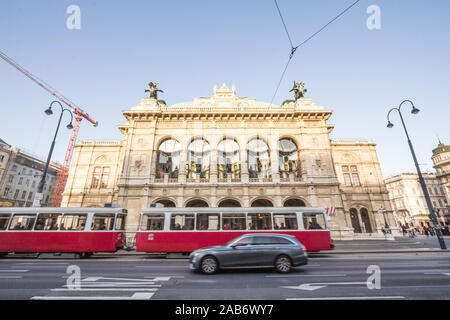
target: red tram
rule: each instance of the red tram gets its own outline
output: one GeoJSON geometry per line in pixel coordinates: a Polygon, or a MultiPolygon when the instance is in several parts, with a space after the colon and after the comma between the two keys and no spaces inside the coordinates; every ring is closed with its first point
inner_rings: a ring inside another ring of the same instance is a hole
{"type": "Polygon", "coordinates": [[[15,253],[84,253],[89,254],[95,252],[114,252],[125,245],[125,237],[124,233],[127,210],[116,208],[0,208],[0,254],[15,253]]]}
{"type": "Polygon", "coordinates": [[[308,251],[317,251],[332,250],[334,246],[327,224],[326,216],[323,209],[306,207],[286,207],[280,208],[267,207],[263,208],[147,208],[141,210],[140,226],[136,236],[136,252],[191,252],[199,248],[216,245],[222,245],[234,238],[243,234],[254,232],[261,233],[266,232],[287,234],[295,236],[305,246],[308,251]]]}

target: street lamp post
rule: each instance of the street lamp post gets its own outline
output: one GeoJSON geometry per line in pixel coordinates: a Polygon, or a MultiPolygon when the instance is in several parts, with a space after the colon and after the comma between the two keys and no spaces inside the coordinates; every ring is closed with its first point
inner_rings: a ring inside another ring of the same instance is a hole
{"type": "Polygon", "coordinates": [[[379,211],[382,213],[384,221],[384,228],[386,231],[387,233],[390,229],[390,228],[388,224],[386,219],[386,215],[385,215],[387,211],[384,207],[380,207],[379,211]]]}
{"type": "Polygon", "coordinates": [[[394,125],[391,122],[389,118],[390,113],[395,110],[398,111],[401,120],[408,142],[411,153],[416,167],[421,187],[424,194],[429,212],[429,215],[436,229],[436,233],[438,238],[441,249],[446,249],[446,245],[442,235],[440,224],[438,222],[431,202],[430,197],[417,160],[408,132],[405,125],[401,111],[402,105],[407,102],[411,104],[412,108],[411,113],[415,114],[419,113],[419,109],[415,107],[413,102],[409,100],[404,100],[399,106],[398,108],[393,108],[388,112],[387,117],[388,122],[387,127],[391,129],[394,125]]]}
{"type": "Polygon", "coordinates": [[[62,104],[58,101],[53,101],[45,112],[47,115],[51,115],[54,113],[51,109],[52,105],[55,103],[59,104],[61,108],[61,113],[53,140],[50,149],[47,159],[43,174],[39,184],[38,189],[35,196],[33,204],[34,207],[39,207],[41,200],[43,197],[43,189],[45,184],[45,180],[52,155],[55,143],[62,117],[65,111],[69,112],[71,116],[71,122],[67,125],[67,129],[74,129],[72,124],[73,120],[73,116],[72,112],[68,109],[63,108],[62,104]]]}

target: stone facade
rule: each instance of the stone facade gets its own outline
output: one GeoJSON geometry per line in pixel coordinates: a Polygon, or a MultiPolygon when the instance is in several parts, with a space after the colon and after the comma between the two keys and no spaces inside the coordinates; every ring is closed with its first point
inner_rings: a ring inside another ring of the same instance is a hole
{"type": "Polygon", "coordinates": [[[117,141],[80,141],[76,146],[61,206],[102,206],[106,203],[116,204],[129,210],[127,225],[129,231],[137,228],[140,209],[156,202],[169,206],[185,207],[190,206],[273,206],[277,207],[297,205],[320,207],[336,207],[336,214],[330,222],[334,237],[350,239],[357,233],[373,237],[379,236],[384,223],[379,218],[379,208],[386,207],[389,220],[393,223],[389,200],[373,142],[369,140],[330,140],[329,135],[335,126],[327,122],[333,111],[317,106],[310,98],[301,98],[296,101],[288,101],[281,106],[260,102],[254,99],[237,97],[234,86],[230,89],[224,84],[220,89],[215,85],[213,96],[209,98],[196,98],[192,101],[168,106],[156,99],[144,98],[138,106],[122,112],[127,122],[119,127],[124,139],[117,141]]]}
{"type": "Polygon", "coordinates": [[[440,212],[441,215],[445,215],[447,222],[450,222],[450,146],[439,142],[438,147],[433,150],[433,154],[432,159],[437,173],[436,174],[437,178],[439,179],[445,194],[446,198],[446,207],[445,212],[440,212]]]}
{"type": "MultiPolygon", "coordinates": [[[[44,170],[45,165],[45,161],[27,151],[18,148],[14,148],[0,140],[0,206],[13,206],[18,207],[31,206],[44,170]]],[[[51,206],[58,180],[59,175],[61,171],[61,165],[57,163],[51,162],[49,167],[43,192],[43,199],[40,204],[43,206],[51,206]]]]}
{"type": "MultiPolygon", "coordinates": [[[[419,180],[418,175],[413,173],[406,173],[390,177],[385,180],[395,217],[398,224],[413,226],[423,226],[429,222],[431,223],[429,216],[429,211],[426,202],[419,180]]],[[[440,182],[436,175],[431,173],[423,173],[423,177],[434,208],[437,212],[442,213],[446,212],[446,198],[444,190],[441,186],[440,182]]],[[[443,219],[441,214],[438,214],[438,220],[444,224],[449,222],[443,219]]]]}

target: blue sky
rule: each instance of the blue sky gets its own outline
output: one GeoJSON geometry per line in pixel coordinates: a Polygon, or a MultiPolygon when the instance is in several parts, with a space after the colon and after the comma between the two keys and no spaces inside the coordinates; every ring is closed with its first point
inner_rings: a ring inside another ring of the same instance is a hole
{"type": "MultiPolygon", "coordinates": [[[[270,101],[290,51],[290,46],[274,4],[272,0],[186,1],[157,1],[43,0],[39,1],[1,0],[0,5],[0,49],[30,71],[44,80],[88,112],[100,125],[96,129],[85,120],[80,130],[79,139],[120,139],[121,135],[116,126],[125,123],[121,111],[138,104],[149,81],[157,81],[165,92],[161,97],[169,104],[191,100],[195,97],[211,95],[214,84],[235,84],[239,96],[252,97],[262,101],[270,101]],[[81,7],[81,30],[66,29],[66,9],[71,3],[81,7]]],[[[433,171],[431,157],[438,135],[444,143],[450,144],[449,117],[450,81],[449,0],[437,0],[362,0],[359,4],[297,51],[274,101],[278,104],[292,95],[288,92],[294,80],[305,81],[308,94],[317,104],[335,110],[330,122],[336,124],[331,138],[372,138],[376,143],[384,176],[415,170],[398,115],[393,115],[392,120],[396,125],[393,129],[386,129],[386,112],[406,98],[413,100],[421,111],[418,115],[410,115],[408,106],[404,106],[404,115],[423,171],[433,171]],[[370,4],[381,7],[381,30],[370,30],[366,28],[367,8],[370,4]]],[[[53,99],[50,95],[3,61],[0,61],[0,137],[15,146],[21,146],[46,156],[57,121],[57,116],[49,117],[42,113],[53,99]]],[[[278,0],[294,44],[299,44],[354,0],[334,0],[298,1],[278,0]]],[[[65,129],[60,132],[53,159],[63,161],[70,131],[65,129]]]]}

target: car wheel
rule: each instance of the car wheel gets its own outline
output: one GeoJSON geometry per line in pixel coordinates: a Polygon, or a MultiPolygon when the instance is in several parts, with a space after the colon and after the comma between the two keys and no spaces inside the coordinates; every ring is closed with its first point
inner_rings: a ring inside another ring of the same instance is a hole
{"type": "Polygon", "coordinates": [[[275,269],[280,273],[288,273],[290,272],[292,268],[292,264],[291,260],[288,256],[284,255],[280,255],[282,256],[278,256],[275,262],[275,269]]]}
{"type": "Polygon", "coordinates": [[[214,274],[218,269],[218,265],[217,261],[214,257],[210,256],[206,256],[201,262],[201,271],[205,274],[214,274]]]}

